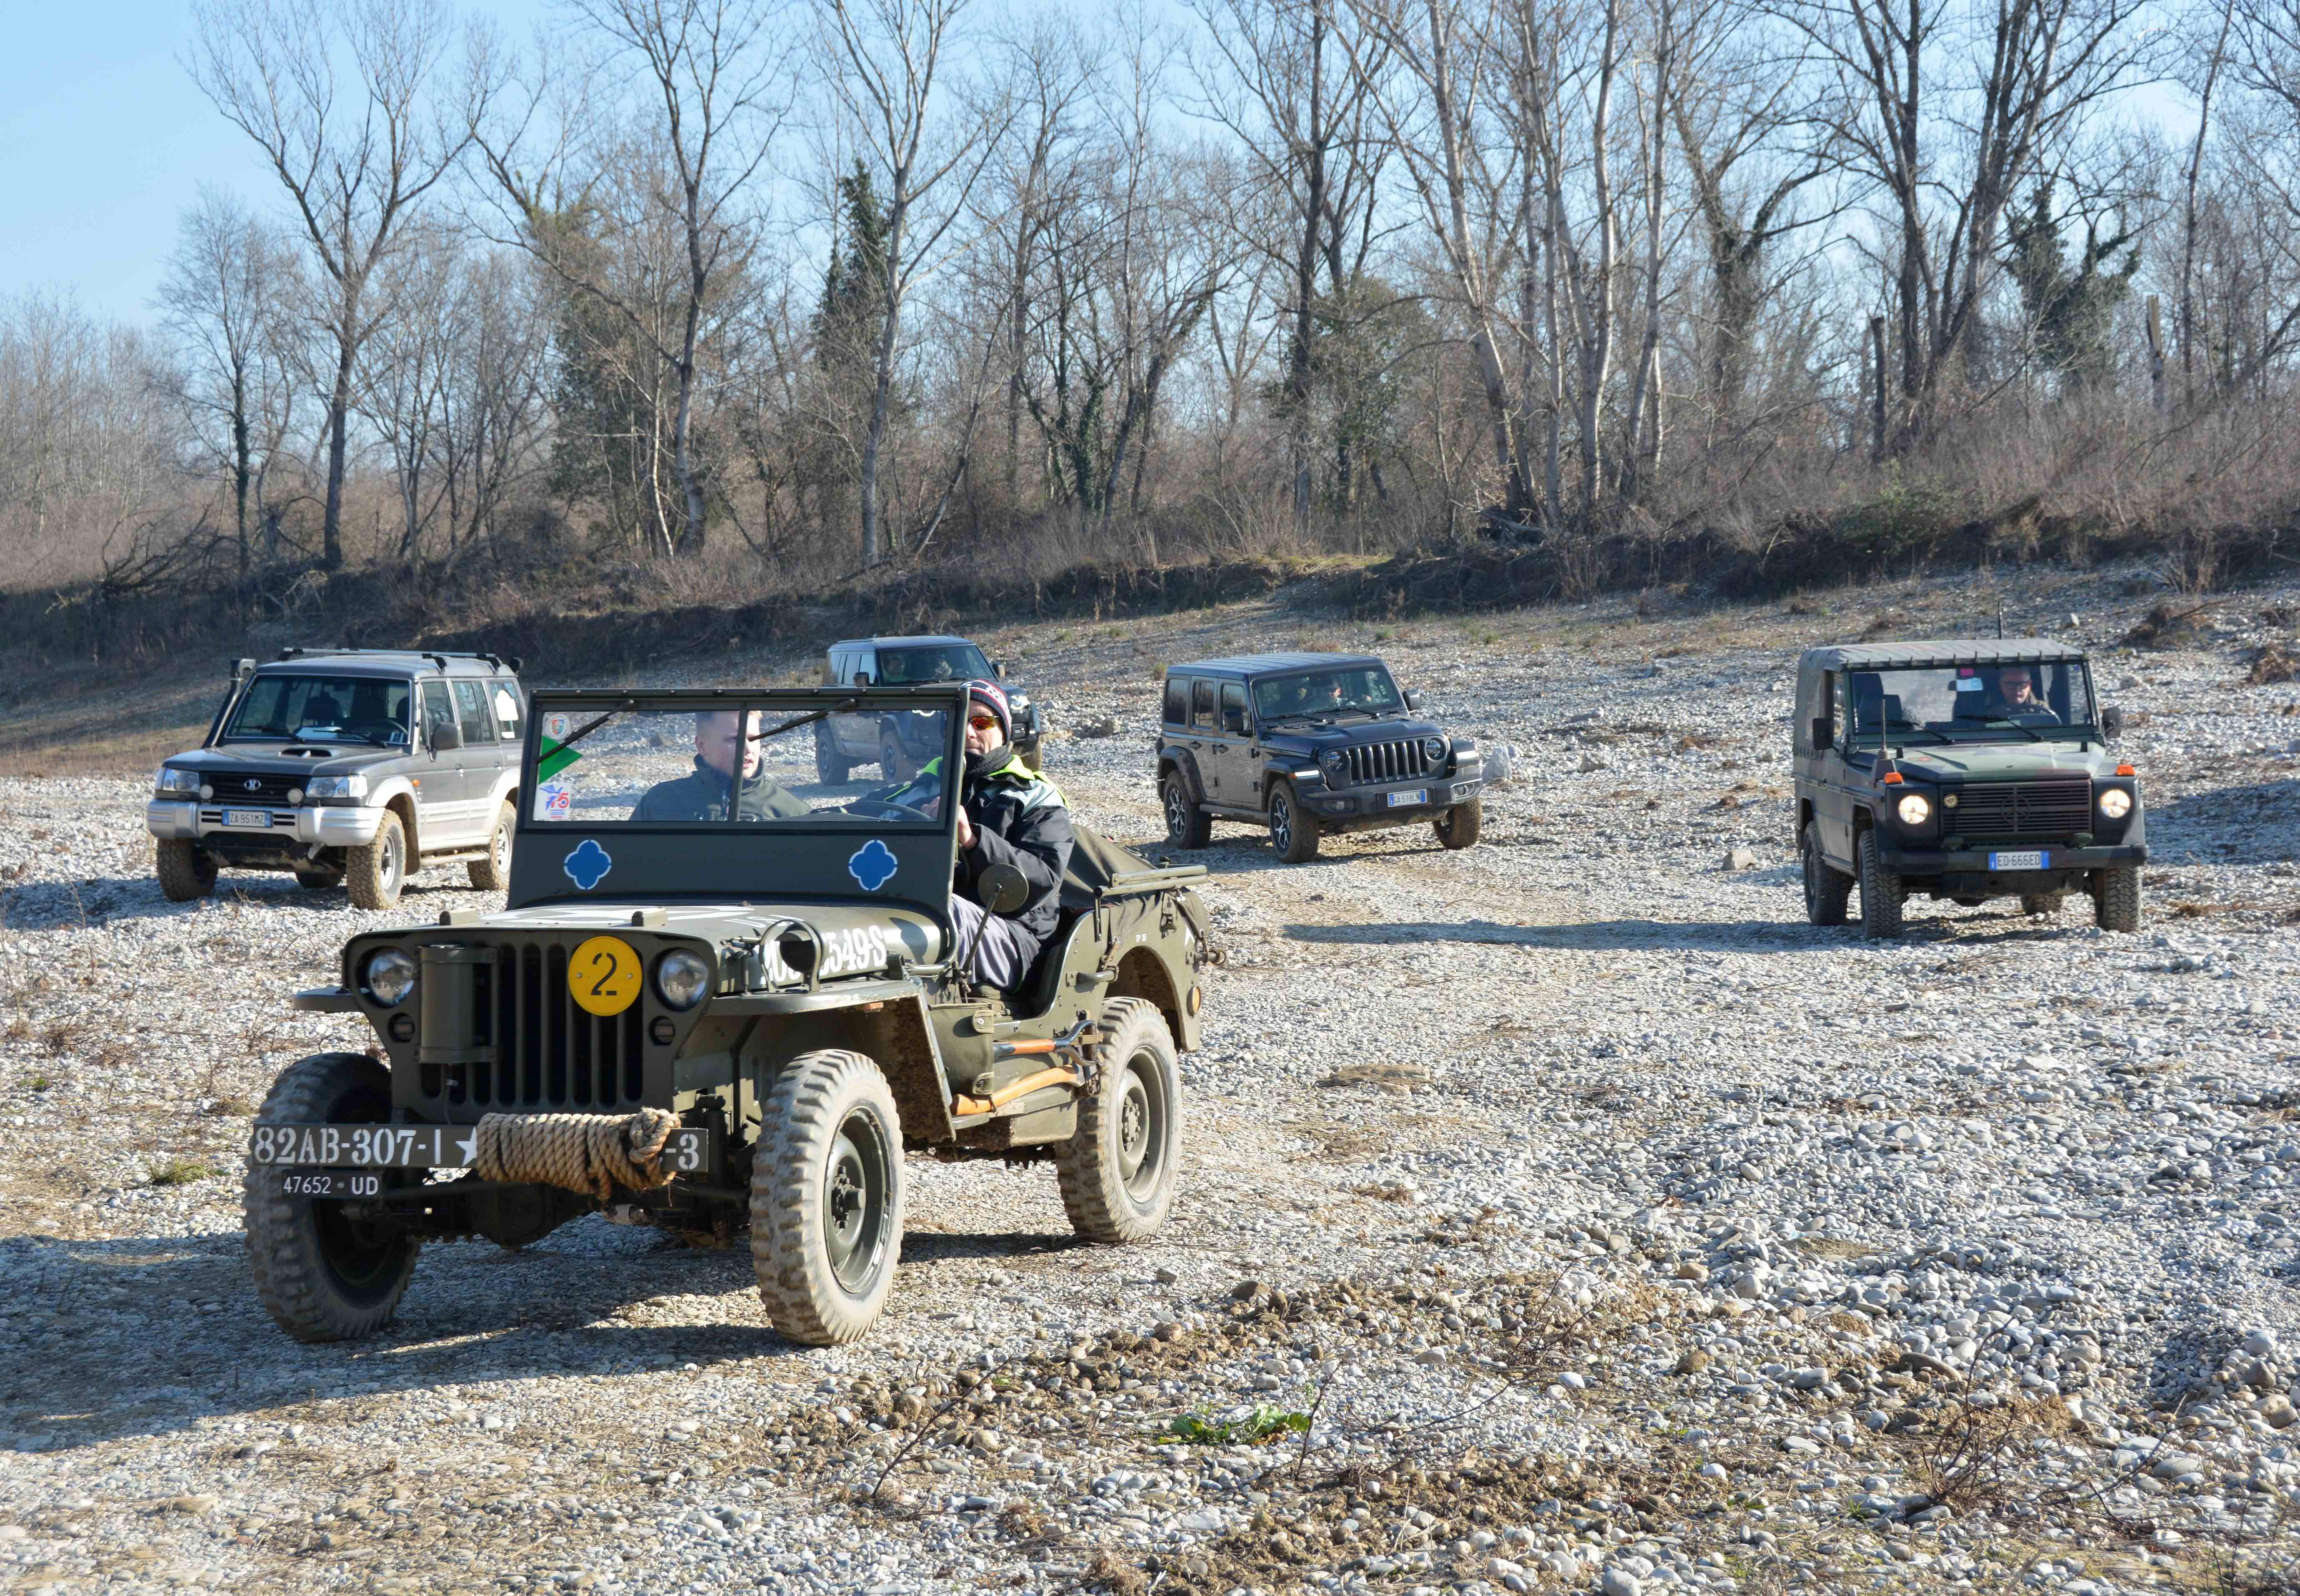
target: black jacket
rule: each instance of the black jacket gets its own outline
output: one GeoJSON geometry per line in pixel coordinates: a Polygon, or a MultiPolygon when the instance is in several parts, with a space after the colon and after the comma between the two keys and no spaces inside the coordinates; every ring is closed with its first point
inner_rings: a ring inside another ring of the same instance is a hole
{"type": "Polygon", "coordinates": [[[1061,885],[1074,844],[1074,834],[1064,799],[1055,785],[1011,755],[1004,765],[967,781],[962,802],[976,836],[974,846],[961,852],[958,889],[971,895],[974,877],[993,864],[1004,863],[1021,871],[1032,891],[1023,908],[1008,917],[1041,944],[1054,934],[1059,919],[1061,885]]]}
{"type": "MultiPolygon", "coordinates": [[[[712,821],[728,819],[729,778],[705,764],[698,754],[691,775],[655,785],[644,795],[632,816],[633,821],[712,821]]],[[[811,811],[806,804],[782,788],[762,770],[742,786],[735,819],[747,822],[804,817],[811,811]]]]}

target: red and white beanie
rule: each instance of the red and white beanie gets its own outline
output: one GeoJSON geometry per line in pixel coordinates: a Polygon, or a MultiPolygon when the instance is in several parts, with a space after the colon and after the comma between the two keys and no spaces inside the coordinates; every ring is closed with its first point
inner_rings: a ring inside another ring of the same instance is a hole
{"type": "Polygon", "coordinates": [[[1007,696],[1000,686],[992,681],[978,678],[970,680],[967,684],[970,699],[982,703],[989,708],[999,722],[1003,737],[1011,743],[1012,736],[1012,710],[1007,696]]]}

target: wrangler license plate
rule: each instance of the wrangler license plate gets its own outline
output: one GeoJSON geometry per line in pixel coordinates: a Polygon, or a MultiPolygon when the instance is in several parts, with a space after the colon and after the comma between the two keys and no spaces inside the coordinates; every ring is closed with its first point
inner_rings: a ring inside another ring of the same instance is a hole
{"type": "Polygon", "coordinates": [[[1422,805],[1429,802],[1427,788],[1389,793],[1387,801],[1388,806],[1394,808],[1422,805]]]}
{"type": "Polygon", "coordinates": [[[311,1198],[350,1199],[380,1197],[386,1192],[386,1176],[377,1171],[289,1168],[280,1173],[279,1188],[284,1195],[311,1198]]]}
{"type": "Polygon", "coordinates": [[[224,811],[224,823],[230,827],[269,828],[271,822],[270,812],[261,810],[244,810],[234,809],[224,811]]]}
{"type": "Polygon", "coordinates": [[[2042,870],[2049,868],[2049,851],[1994,852],[1988,855],[1990,870],[1996,871],[2042,870]]]}
{"type": "MultiPolygon", "coordinates": [[[[255,1165],[326,1169],[467,1168],[473,1161],[477,1128],[468,1126],[309,1125],[256,1125],[251,1135],[248,1160],[255,1165]]],[[[701,1174],[711,1168],[711,1131],[683,1126],[671,1132],[661,1157],[663,1168],[676,1174],[701,1174]]]]}

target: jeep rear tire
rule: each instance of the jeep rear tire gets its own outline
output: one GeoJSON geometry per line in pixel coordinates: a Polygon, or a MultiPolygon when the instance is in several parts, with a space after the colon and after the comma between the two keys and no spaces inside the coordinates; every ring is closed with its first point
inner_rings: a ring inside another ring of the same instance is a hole
{"type": "Polygon", "coordinates": [[[750,1189],[751,1246],[758,1289],[771,1325],[786,1339],[806,1345],[846,1344],[861,1338],[881,1314],[901,1251],[905,1186],[899,1114],[881,1070],[869,1057],[852,1052],[827,1050],[800,1055],[781,1068],[762,1103],[762,1128],[754,1161],[750,1189]]]}
{"type": "Polygon", "coordinates": [[[1872,828],[1860,833],[1857,850],[1863,935],[1871,938],[1887,939],[1899,937],[1904,927],[1904,889],[1900,877],[1879,867],[1876,834],[1872,828]]]}
{"type": "Polygon", "coordinates": [[[1801,838],[1804,894],[1809,923],[1818,927],[1844,926],[1847,918],[1847,904],[1854,883],[1852,877],[1829,866],[1821,852],[1817,824],[1808,824],[1801,838]]]}
{"type": "Polygon", "coordinates": [[[1079,1101],[1077,1130],[1057,1153],[1057,1173],[1064,1208],[1076,1233],[1091,1241],[1113,1244],[1145,1240],[1161,1228],[1172,1202],[1179,1137],[1179,1078],[1175,1045],[1163,1014],[1145,998],[1119,997],[1106,1002],[1100,1025],[1103,1039],[1093,1050],[1094,1085],[1079,1101]]]}
{"type": "Polygon", "coordinates": [[[2092,881],[2096,926],[2104,931],[2133,934],[2140,929],[2142,915],[2142,883],[2138,867],[2117,867],[2095,871],[2092,881]]]}
{"type": "Polygon", "coordinates": [[[507,891],[515,826],[515,812],[512,804],[506,802],[499,805],[494,826],[490,832],[486,858],[468,862],[467,872],[471,887],[482,891],[507,891]]]}
{"type": "Polygon", "coordinates": [[[396,810],[385,810],[371,843],[346,850],[346,885],[354,905],[369,910],[388,910],[397,905],[408,872],[407,844],[404,827],[396,810]]]}
{"type": "Polygon", "coordinates": [[[2022,913],[2027,916],[2048,918],[2059,916],[2062,906],[2062,900],[2059,894],[2021,894],[2019,901],[2022,913]]]}
{"type": "Polygon", "coordinates": [[[817,724],[815,741],[815,761],[819,780],[825,785],[840,785],[848,780],[851,765],[838,752],[835,736],[827,720],[817,724]]]}
{"type": "Polygon", "coordinates": [[[1451,807],[1431,823],[1438,842],[1447,850],[1457,851],[1471,847],[1478,842],[1481,829],[1482,799],[1473,798],[1463,803],[1451,807]]]}
{"type": "Polygon", "coordinates": [[[171,902],[188,902],[209,896],[212,892],[219,869],[214,856],[201,850],[188,840],[163,839],[156,842],[155,874],[164,894],[171,902]]]}
{"type": "Polygon", "coordinates": [[[1195,803],[1188,783],[1179,769],[1170,769],[1161,785],[1161,799],[1169,844],[1180,848],[1195,850],[1207,847],[1211,837],[1211,817],[1195,803]]]}
{"type": "Polygon", "coordinates": [[[1274,845],[1285,863],[1302,863],[1316,858],[1319,850],[1320,837],[1316,821],[1301,810],[1297,798],[1289,784],[1281,782],[1274,785],[1268,802],[1269,827],[1274,845]]]}
{"type": "MultiPolygon", "coordinates": [[[[359,1212],[362,1205],[340,1200],[289,1195],[282,1190],[282,1167],[249,1162],[243,1183],[246,1251],[259,1298],[280,1328],[301,1342],[326,1342],[369,1336],[391,1320],[411,1279],[420,1246],[420,1239],[359,1212]]],[[[359,1124],[388,1121],[391,1108],[390,1077],[382,1065],[361,1054],[325,1053],[304,1058],[281,1072],[255,1118],[255,1124],[359,1124]]],[[[386,1176],[392,1184],[412,1184],[405,1171],[386,1176]]]]}

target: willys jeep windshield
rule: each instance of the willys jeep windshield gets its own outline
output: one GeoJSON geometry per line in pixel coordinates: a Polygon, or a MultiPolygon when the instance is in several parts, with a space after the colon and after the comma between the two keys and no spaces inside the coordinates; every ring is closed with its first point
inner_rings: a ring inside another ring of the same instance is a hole
{"type": "Polygon", "coordinates": [[[1955,743],[2064,737],[2075,727],[2090,731],[2096,722],[2088,669],[2080,661],[2043,663],[2014,662],[1843,672],[1839,679],[1835,714],[1839,725],[1849,725],[1854,747],[1882,736],[1888,742],[1955,743]]]}

